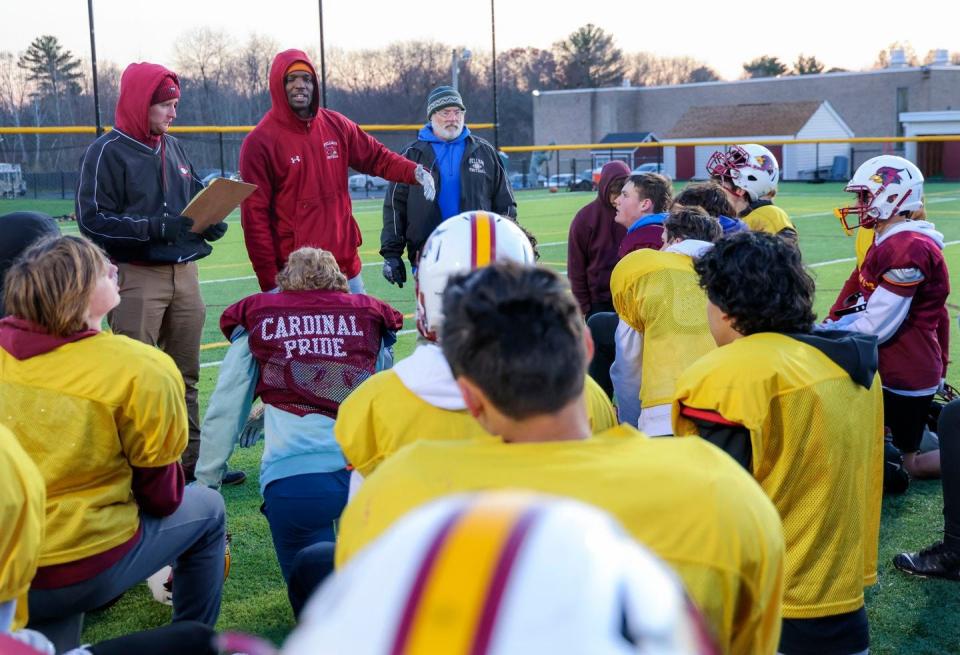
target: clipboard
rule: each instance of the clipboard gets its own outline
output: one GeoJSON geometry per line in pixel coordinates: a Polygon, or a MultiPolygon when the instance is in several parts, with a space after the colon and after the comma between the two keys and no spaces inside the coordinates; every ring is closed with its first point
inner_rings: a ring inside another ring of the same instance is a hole
{"type": "Polygon", "coordinates": [[[196,195],[181,213],[194,221],[191,231],[195,233],[201,233],[212,225],[222,222],[234,209],[258,187],[256,185],[222,178],[215,178],[211,183],[196,195]]]}

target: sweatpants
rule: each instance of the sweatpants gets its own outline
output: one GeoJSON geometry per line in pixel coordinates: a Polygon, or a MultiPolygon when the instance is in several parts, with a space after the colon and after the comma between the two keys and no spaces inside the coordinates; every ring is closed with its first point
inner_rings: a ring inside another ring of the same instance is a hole
{"type": "Polygon", "coordinates": [[[613,386],[610,375],[610,369],[616,356],[615,335],[619,317],[615,312],[598,312],[590,315],[586,322],[595,346],[594,355],[589,365],[588,372],[591,378],[612,398],[613,394],[613,386]]]}
{"type": "Polygon", "coordinates": [[[960,398],[947,404],[941,412],[938,421],[938,434],[940,445],[941,471],[941,480],[943,495],[944,529],[946,543],[960,550],[960,398]]]}
{"type": "Polygon", "coordinates": [[[284,579],[289,583],[294,560],[298,553],[306,547],[322,542],[334,542],[336,538],[335,526],[347,502],[350,473],[347,469],[327,473],[312,473],[282,478],[269,483],[263,491],[264,502],[261,509],[268,521],[277,557],[284,579]]]}
{"type": "Polygon", "coordinates": [[[212,627],[219,616],[224,572],[225,534],[225,510],[222,497],[218,492],[198,485],[185,487],[182,503],[172,515],[161,518],[140,514],[141,537],[137,545],[112,566],[88,580],[76,584],[54,589],[31,589],[28,595],[30,628],[42,633],[62,652],[76,647],[79,643],[85,612],[102,606],[165,566],[173,564],[173,622],[194,620],[212,627]]]}

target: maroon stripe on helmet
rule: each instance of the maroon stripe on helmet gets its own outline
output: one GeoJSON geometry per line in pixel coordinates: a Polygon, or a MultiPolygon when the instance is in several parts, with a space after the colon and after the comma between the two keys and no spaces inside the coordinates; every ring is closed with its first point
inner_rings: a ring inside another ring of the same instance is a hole
{"type": "Polygon", "coordinates": [[[413,621],[421,601],[428,578],[439,553],[457,520],[465,513],[467,507],[463,506],[448,517],[435,536],[421,563],[408,596],[394,640],[390,651],[391,655],[401,655],[405,652],[413,621]]]}
{"type": "Polygon", "coordinates": [[[541,507],[531,507],[514,525],[496,564],[469,655],[486,655],[491,641],[494,627],[504,593],[515,561],[524,540],[535,520],[543,512],[541,507]]]}

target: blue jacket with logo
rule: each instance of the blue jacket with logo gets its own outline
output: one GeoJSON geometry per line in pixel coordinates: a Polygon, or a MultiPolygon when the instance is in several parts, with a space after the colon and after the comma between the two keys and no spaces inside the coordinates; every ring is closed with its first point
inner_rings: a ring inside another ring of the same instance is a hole
{"type": "MultiPolygon", "coordinates": [[[[420,138],[403,149],[404,156],[431,171],[437,187],[437,200],[427,202],[420,186],[398,183],[388,186],[384,204],[380,254],[384,257],[401,257],[406,248],[410,262],[415,264],[426,239],[443,219],[439,198],[446,198],[443,185],[445,175],[441,177],[434,144],[430,141],[420,138]]],[[[459,211],[486,210],[517,220],[516,202],[506,173],[494,147],[484,139],[468,133],[463,141],[463,152],[459,164],[459,211]]]]}

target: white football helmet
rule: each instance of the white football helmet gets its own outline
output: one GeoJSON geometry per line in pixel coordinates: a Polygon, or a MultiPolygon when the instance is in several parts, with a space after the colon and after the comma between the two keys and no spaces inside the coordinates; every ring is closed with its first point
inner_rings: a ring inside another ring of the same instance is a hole
{"type": "Polygon", "coordinates": [[[416,272],[417,324],[420,333],[429,340],[436,342],[442,320],[442,296],[451,275],[476,269],[496,261],[510,261],[533,265],[535,261],[533,249],[528,238],[512,220],[490,212],[482,211],[470,211],[448,218],[433,231],[421,251],[416,272]]]}
{"type": "Polygon", "coordinates": [[[522,492],[487,492],[444,497],[408,513],[349,562],[323,585],[304,609],[299,626],[283,647],[283,655],[315,655],[321,653],[448,655],[517,655],[533,653],[612,655],[698,655],[717,652],[703,625],[701,616],[687,598],[675,574],[628,536],[608,514],[581,502],[522,492]]]}
{"type": "Polygon", "coordinates": [[[712,154],[707,164],[707,171],[710,176],[729,180],[733,185],[746,191],[751,201],[755,202],[772,192],[776,191],[779,180],[780,171],[778,162],[770,150],[759,144],[733,145],[727,152],[717,151],[712,154]]]}
{"type": "Polygon", "coordinates": [[[883,221],[901,213],[919,210],[923,207],[923,188],[924,178],[918,167],[908,160],[901,157],[890,155],[882,155],[869,159],[860,165],[847,185],[844,191],[856,194],[856,205],[836,209],[835,213],[848,233],[858,227],[874,227],[878,221],[883,221]],[[846,220],[849,215],[857,216],[858,222],[852,225],[846,220]]]}

